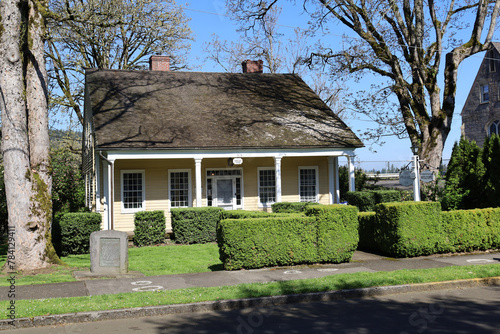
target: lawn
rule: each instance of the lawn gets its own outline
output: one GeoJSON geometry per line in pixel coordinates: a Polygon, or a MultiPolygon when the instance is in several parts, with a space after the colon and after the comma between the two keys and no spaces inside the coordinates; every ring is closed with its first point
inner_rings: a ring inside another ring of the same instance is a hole
{"type": "MultiPolygon", "coordinates": [[[[179,274],[187,273],[206,272],[218,270],[223,270],[222,264],[219,259],[218,246],[214,243],[208,244],[152,246],[139,248],[133,247],[129,248],[129,270],[134,271],[138,271],[147,276],[179,274]]],[[[66,266],[55,266],[32,273],[25,273],[19,274],[16,278],[16,284],[21,285],[53,283],[75,281],[72,276],[72,272],[78,270],[90,270],[90,254],[83,255],[71,255],[61,258],[66,264],[66,266]]],[[[6,258],[6,247],[0,247],[0,266],[4,265],[6,258]]],[[[5,272],[0,272],[0,286],[8,286],[9,282],[3,278],[9,275],[5,272]]]]}
{"type": "MultiPolygon", "coordinates": [[[[358,273],[333,275],[321,278],[313,279],[238,285],[205,288],[201,287],[166,291],[122,293],[110,295],[32,300],[16,300],[16,318],[44,315],[159,305],[178,304],[195,302],[280,295],[300,293],[330,291],[368,287],[420,283],[486,277],[500,276],[500,264],[476,266],[462,266],[416,270],[401,270],[392,272],[358,273]]],[[[217,244],[203,244],[201,245],[175,245],[129,248],[129,269],[141,272],[149,276],[214,271],[223,269],[218,254],[217,244]]],[[[64,266],[54,266],[36,273],[17,275],[16,284],[36,284],[75,281],[71,274],[75,270],[89,270],[90,264],[89,255],[72,255],[61,259],[68,265],[64,266]]],[[[5,262],[6,249],[0,247],[0,266],[5,262]]],[[[7,308],[11,301],[0,301],[0,308],[7,308]]],[[[0,279],[0,284],[6,286],[6,279],[0,279]]],[[[7,313],[2,313],[0,319],[5,319],[7,313]]]]}
{"type": "MultiPolygon", "coordinates": [[[[173,290],[163,290],[152,292],[138,292],[80,297],[46,299],[34,300],[15,300],[17,318],[56,314],[116,309],[160,305],[180,304],[207,301],[211,301],[303,293],[318,292],[370,287],[445,281],[463,279],[500,276],[500,264],[469,266],[462,266],[414,270],[402,270],[390,272],[380,272],[370,273],[364,272],[333,275],[321,278],[278,282],[243,284],[232,286],[211,287],[207,288],[202,287],[173,290]]],[[[5,309],[9,306],[10,301],[0,301],[0,308],[5,309]]],[[[0,319],[6,319],[7,312],[0,313],[0,319]]]]}

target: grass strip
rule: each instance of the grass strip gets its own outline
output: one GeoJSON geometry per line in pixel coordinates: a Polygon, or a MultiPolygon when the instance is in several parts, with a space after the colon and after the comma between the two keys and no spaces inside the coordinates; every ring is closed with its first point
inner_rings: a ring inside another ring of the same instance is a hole
{"type": "MultiPolygon", "coordinates": [[[[203,287],[173,290],[164,290],[152,292],[138,292],[93,296],[34,300],[15,300],[17,318],[69,313],[162,305],[182,304],[196,302],[271,296],[304,293],[331,291],[346,289],[433,282],[500,276],[500,264],[483,265],[457,266],[441,268],[410,270],[401,270],[390,272],[377,272],[373,273],[365,272],[332,275],[321,278],[277,282],[244,284],[229,286],[202,288],[203,287]]],[[[11,301],[1,301],[0,309],[6,309],[11,301]]],[[[4,311],[0,315],[0,319],[7,319],[4,311]]]]}
{"type": "MultiPolygon", "coordinates": [[[[183,245],[156,246],[152,246],[128,249],[129,255],[129,271],[138,271],[147,276],[166,275],[207,272],[223,270],[222,263],[219,258],[219,250],[217,244],[213,243],[207,244],[183,245]]],[[[72,276],[72,272],[76,270],[85,271],[90,270],[90,254],[84,254],[82,255],[71,255],[61,258],[68,266],[54,266],[51,273],[21,273],[16,276],[16,285],[24,285],[56,283],[76,281],[72,276]]],[[[0,286],[9,286],[8,277],[12,274],[4,272],[0,272],[0,286]]],[[[0,255],[0,267],[5,261],[5,256],[0,255]]]]}

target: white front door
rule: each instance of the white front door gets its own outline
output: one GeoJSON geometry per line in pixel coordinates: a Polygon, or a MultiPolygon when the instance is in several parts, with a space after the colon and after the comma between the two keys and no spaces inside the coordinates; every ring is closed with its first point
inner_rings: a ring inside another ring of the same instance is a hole
{"type": "Polygon", "coordinates": [[[217,178],[216,181],[215,194],[215,198],[216,206],[229,210],[234,209],[234,205],[236,198],[233,182],[233,178],[227,178],[221,179],[217,178]]]}
{"type": "Polygon", "coordinates": [[[243,209],[243,183],[242,170],[241,168],[229,169],[224,169],[207,169],[206,174],[207,178],[206,181],[206,189],[207,206],[220,207],[229,210],[243,209]]]}

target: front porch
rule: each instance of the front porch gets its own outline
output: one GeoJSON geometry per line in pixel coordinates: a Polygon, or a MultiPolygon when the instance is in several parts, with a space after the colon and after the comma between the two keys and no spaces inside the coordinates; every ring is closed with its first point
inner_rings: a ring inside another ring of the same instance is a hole
{"type": "Polygon", "coordinates": [[[294,150],[222,151],[115,151],[101,152],[95,155],[96,162],[95,210],[103,215],[103,229],[112,229],[130,232],[134,227],[133,219],[135,212],[145,210],[164,210],[167,220],[167,230],[170,230],[170,209],[176,207],[192,207],[215,206],[227,209],[260,210],[271,210],[271,204],[275,202],[287,202],[310,201],[326,204],[339,203],[340,198],[338,166],[340,157],[346,157],[350,171],[349,189],[354,190],[354,179],[353,150],[331,149],[300,149],[294,150]]]}

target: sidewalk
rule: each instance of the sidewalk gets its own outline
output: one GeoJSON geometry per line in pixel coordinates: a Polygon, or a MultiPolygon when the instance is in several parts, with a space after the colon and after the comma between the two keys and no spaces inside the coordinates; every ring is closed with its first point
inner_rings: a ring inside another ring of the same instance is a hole
{"type": "MultiPolygon", "coordinates": [[[[203,273],[112,279],[97,279],[63,283],[16,286],[16,300],[98,295],[140,291],[168,290],[195,287],[205,287],[234,285],[244,283],[283,281],[320,277],[344,273],[390,271],[405,269],[419,269],[469,265],[476,265],[500,263],[500,252],[468,255],[446,256],[436,255],[406,259],[395,259],[357,251],[350,263],[302,266],[233,271],[220,271],[203,273]]],[[[475,279],[441,282],[367,288],[291,295],[203,302],[188,304],[169,305],[98,311],[41,316],[30,318],[16,318],[12,326],[9,320],[0,320],[0,330],[33,327],[48,326],[104,320],[154,316],[171,314],[209,311],[241,309],[251,307],[275,306],[293,303],[300,303],[370,297],[431,290],[467,288],[489,285],[500,285],[500,277],[475,279]]],[[[0,300],[7,300],[9,287],[0,287],[0,300]]]]}
{"type": "MultiPolygon", "coordinates": [[[[403,269],[415,269],[436,268],[452,266],[489,264],[500,263],[500,253],[491,253],[468,255],[446,256],[435,255],[423,257],[399,259],[388,258],[373,254],[356,251],[350,263],[287,267],[232,271],[220,271],[201,273],[128,278],[83,280],[74,282],[58,283],[38,285],[20,285],[16,287],[16,300],[100,295],[139,291],[169,290],[196,287],[209,287],[241,284],[242,283],[259,283],[314,278],[344,273],[387,271],[391,271],[403,269]]],[[[0,300],[8,300],[9,287],[0,287],[0,300]]]]}

